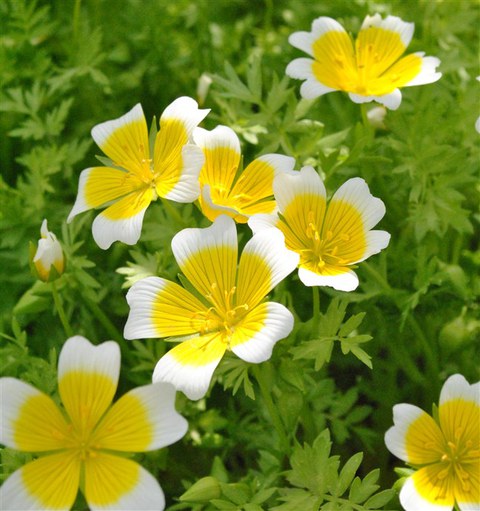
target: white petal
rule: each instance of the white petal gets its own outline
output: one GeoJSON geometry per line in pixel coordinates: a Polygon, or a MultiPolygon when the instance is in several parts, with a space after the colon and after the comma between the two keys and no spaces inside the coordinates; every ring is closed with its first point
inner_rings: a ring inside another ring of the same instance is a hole
{"type": "Polygon", "coordinates": [[[172,240],[172,250],[175,258],[180,267],[184,266],[187,261],[191,258],[192,254],[202,251],[215,246],[237,248],[237,235],[235,223],[231,218],[225,215],[220,215],[209,228],[188,228],[183,230],[176,234],[172,240]]]}
{"type": "Polygon", "coordinates": [[[386,248],[388,246],[391,236],[388,232],[384,231],[377,230],[373,230],[366,233],[366,241],[367,247],[364,256],[359,260],[352,262],[354,264],[362,261],[386,248]]]}
{"type": "Polygon", "coordinates": [[[312,33],[315,37],[317,39],[326,33],[331,31],[340,32],[345,32],[343,26],[334,19],[329,17],[319,17],[312,22],[312,33]]]}
{"type": "Polygon", "coordinates": [[[478,117],[475,123],[475,128],[478,133],[480,133],[480,117],[478,117]]]}
{"type": "Polygon", "coordinates": [[[314,56],[313,49],[313,45],[317,37],[313,34],[309,32],[304,31],[300,31],[291,34],[288,39],[289,44],[303,51],[311,56],[314,56]]]}
{"type": "Polygon", "coordinates": [[[396,110],[400,105],[402,97],[401,93],[399,89],[395,89],[393,92],[380,96],[367,96],[350,93],[349,94],[350,99],[354,102],[359,104],[368,102],[375,101],[383,105],[387,108],[391,110],[396,110]]]}
{"type": "Polygon", "coordinates": [[[383,20],[378,13],[372,16],[367,15],[362,25],[361,30],[367,29],[370,27],[377,27],[386,30],[393,31],[399,35],[405,47],[409,45],[413,36],[415,26],[413,22],[405,22],[398,17],[389,15],[383,20]]]}
{"type": "Polygon", "coordinates": [[[113,220],[105,216],[105,212],[100,213],[94,220],[92,226],[92,231],[93,237],[98,246],[106,251],[115,241],[120,241],[130,245],[135,245],[140,238],[144,216],[147,208],[145,208],[135,215],[128,218],[113,220]]]}
{"type": "Polygon", "coordinates": [[[327,197],[325,187],[318,173],[311,167],[303,167],[299,172],[285,173],[279,175],[274,179],[273,188],[276,202],[280,212],[283,212],[294,199],[299,195],[303,195],[307,194],[317,196],[323,200],[327,197]]]}
{"type": "Polygon", "coordinates": [[[249,227],[252,229],[253,235],[265,229],[274,227],[278,224],[279,219],[277,215],[267,214],[256,214],[249,218],[248,223],[249,227]]]}
{"type": "Polygon", "coordinates": [[[18,449],[19,445],[15,440],[15,423],[18,419],[21,410],[26,401],[33,396],[38,396],[42,393],[32,386],[15,378],[5,377],[0,379],[0,394],[1,414],[0,443],[9,447],[18,449]]]}
{"type": "Polygon", "coordinates": [[[262,161],[272,166],[274,170],[274,176],[283,173],[290,173],[294,170],[295,162],[295,158],[279,154],[274,153],[270,153],[258,157],[255,161],[262,161]]]}
{"type": "Polygon", "coordinates": [[[70,223],[76,215],[77,215],[92,208],[87,204],[85,194],[85,186],[92,169],[88,168],[81,172],[79,179],[78,190],[75,203],[67,218],[67,223],[70,223]]]}
{"type": "Polygon", "coordinates": [[[304,268],[300,267],[298,273],[298,275],[303,284],[310,287],[315,286],[328,286],[341,291],[353,291],[358,287],[359,281],[357,276],[352,270],[341,274],[333,276],[328,276],[320,275],[304,268]]]}
{"type": "Polygon", "coordinates": [[[410,404],[402,403],[403,404],[398,404],[393,407],[393,417],[394,425],[386,432],[384,440],[388,450],[401,460],[408,462],[410,458],[407,453],[406,444],[406,434],[412,423],[416,421],[420,417],[426,414],[423,410],[416,406],[410,404]]]}
{"type": "Polygon", "coordinates": [[[5,480],[0,488],[0,509],[7,511],[20,511],[35,510],[39,511],[43,509],[42,504],[29,493],[25,487],[22,477],[22,469],[17,470],[5,480]]]}
{"type": "Polygon", "coordinates": [[[145,118],[141,104],[139,102],[127,113],[116,119],[104,122],[97,125],[92,128],[91,133],[92,137],[98,146],[102,146],[105,141],[119,128],[130,123],[141,120],[145,120],[145,118]]]}
{"type": "Polygon", "coordinates": [[[75,336],[68,339],[63,346],[59,357],[58,368],[58,379],[61,380],[66,373],[79,371],[80,372],[97,373],[102,375],[111,380],[116,387],[118,382],[120,367],[120,350],[118,344],[113,341],[107,341],[95,346],[82,336],[75,336]]]}
{"type": "MultiPolygon", "coordinates": [[[[239,286],[243,277],[248,281],[247,274],[250,274],[250,268],[244,268],[242,261],[250,256],[264,261],[270,270],[270,280],[269,284],[270,288],[265,294],[266,294],[297,267],[299,260],[299,254],[286,248],[284,236],[280,229],[266,229],[256,234],[249,240],[245,246],[240,259],[238,280],[239,286]]],[[[248,299],[243,300],[241,297],[244,293],[242,289],[237,289],[239,303],[249,302],[248,299]]],[[[258,281],[251,284],[258,288],[262,283],[258,281]]]]}
{"type": "Polygon", "coordinates": [[[306,99],[314,99],[320,96],[325,94],[337,90],[332,88],[328,87],[317,80],[317,78],[313,79],[308,79],[301,85],[300,92],[302,97],[306,99]]]}
{"type": "Polygon", "coordinates": [[[385,214],[385,205],[380,199],[375,197],[370,193],[369,188],[365,181],[361,178],[351,178],[344,183],[335,193],[331,201],[340,200],[352,205],[361,215],[365,230],[370,230],[382,219],[385,214]]]}
{"type": "Polygon", "coordinates": [[[192,365],[182,364],[170,354],[166,353],[158,362],[153,373],[153,382],[167,382],[172,384],[176,389],[181,391],[191,400],[197,400],[205,396],[208,390],[212,376],[222,357],[220,357],[208,364],[196,366],[192,365]]]}
{"type": "Polygon", "coordinates": [[[474,385],[470,385],[464,377],[458,373],[449,377],[444,384],[441,391],[439,403],[441,405],[449,401],[456,399],[460,399],[466,401],[471,401],[480,405],[480,387],[478,384],[474,385]]]}
{"type": "Polygon", "coordinates": [[[130,310],[124,330],[124,336],[126,340],[158,337],[158,332],[152,320],[153,306],[157,295],[167,284],[167,280],[153,276],[149,276],[134,283],[127,293],[126,298],[130,310]]]}
{"type": "Polygon", "coordinates": [[[305,58],[297,58],[288,64],[285,73],[290,77],[296,79],[302,79],[313,78],[312,65],[314,61],[311,59],[305,58]]]}
{"type": "Polygon", "coordinates": [[[293,328],[294,320],[292,313],[285,307],[279,303],[269,302],[259,306],[266,309],[268,314],[261,330],[256,333],[246,342],[232,347],[232,351],[239,357],[247,362],[254,363],[260,363],[268,360],[271,356],[275,343],[289,335],[293,328]]]}
{"type": "Polygon", "coordinates": [[[436,68],[441,64],[440,60],[436,57],[429,56],[425,57],[423,52],[418,52],[414,54],[422,58],[422,62],[421,69],[419,73],[409,82],[403,86],[413,86],[432,83],[440,79],[442,75],[442,73],[436,71],[436,68]]]}
{"type": "Polygon", "coordinates": [[[453,506],[435,504],[426,500],[420,495],[416,489],[412,478],[410,476],[405,482],[400,492],[400,502],[405,511],[451,511],[453,506]]]}
{"type": "Polygon", "coordinates": [[[211,109],[198,109],[198,103],[190,97],[183,96],[183,97],[178,98],[169,105],[164,111],[161,116],[160,125],[163,120],[170,119],[175,119],[181,121],[185,126],[188,136],[191,137],[194,129],[209,113],[211,109]]]}
{"type": "Polygon", "coordinates": [[[183,165],[181,174],[178,181],[172,189],[164,197],[168,199],[180,203],[189,203],[195,201],[198,197],[200,193],[200,188],[198,178],[205,159],[202,151],[199,147],[192,144],[186,144],[182,149],[182,157],[183,165]]]}
{"type": "Polygon", "coordinates": [[[193,138],[196,144],[203,149],[213,150],[219,147],[231,149],[240,155],[241,151],[239,138],[231,128],[223,125],[218,125],[213,130],[209,131],[202,128],[196,128],[193,133],[193,138]]]}
{"type": "Polygon", "coordinates": [[[162,511],[165,507],[165,499],[164,494],[157,480],[147,471],[142,467],[140,467],[139,480],[133,489],[128,493],[124,495],[114,503],[107,505],[100,505],[88,502],[90,511],[162,511]]]}

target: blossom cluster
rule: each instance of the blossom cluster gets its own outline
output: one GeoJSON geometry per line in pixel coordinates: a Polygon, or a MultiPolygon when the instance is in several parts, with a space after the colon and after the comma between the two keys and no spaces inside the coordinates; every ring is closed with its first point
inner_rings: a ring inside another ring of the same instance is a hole
{"type": "MultiPolygon", "coordinates": [[[[210,225],[183,229],[172,238],[171,250],[188,286],[155,275],[136,281],[126,295],[129,311],[124,330],[124,339],[160,338],[177,343],[156,363],[152,384],[132,390],[112,404],[119,377],[121,351],[113,340],[94,346],[80,335],[69,338],[61,350],[58,366],[58,383],[63,409],[48,396],[15,378],[0,379],[3,418],[0,442],[21,451],[40,453],[40,457],[15,472],[0,489],[0,501],[10,509],[70,509],[80,488],[91,509],[164,509],[163,492],[154,477],[125,455],[161,448],[179,440],[187,432],[187,421],[174,410],[176,390],[195,401],[207,395],[215,370],[227,350],[249,363],[258,364],[270,359],[275,344],[289,335],[294,327],[294,314],[284,305],[267,298],[274,288],[297,268],[299,280],[307,287],[328,286],[345,293],[359,287],[356,265],[389,246],[390,234],[373,228],[384,218],[386,207],[360,176],[346,180],[330,197],[319,172],[309,165],[296,170],[295,158],[280,154],[263,154],[244,165],[239,138],[230,127],[220,125],[209,131],[199,126],[209,113],[190,97],[180,97],[167,106],[160,117],[158,131],[150,132],[140,103],[119,118],[96,125],[92,130],[93,139],[106,156],[104,166],[89,167],[80,173],[77,197],[67,221],[90,209],[102,209],[92,223],[92,237],[104,251],[117,241],[132,245],[139,241],[146,209],[157,199],[196,204],[210,225]],[[247,224],[252,233],[239,255],[237,224],[247,224]]],[[[332,91],[345,91],[354,103],[377,102],[390,110],[400,107],[402,87],[432,83],[440,78],[438,59],[417,53],[401,57],[413,37],[414,25],[396,17],[366,16],[355,43],[337,21],[323,16],[313,22],[311,31],[291,34],[290,43],[313,57],[293,59],[285,71],[290,77],[305,80],[299,92],[309,100],[332,91]]],[[[451,509],[456,502],[462,511],[476,508],[479,501],[479,384],[471,386],[458,374],[448,379],[441,393],[438,422],[412,405],[398,405],[394,410],[395,426],[386,433],[386,445],[395,455],[420,470],[407,479],[399,497],[405,509],[451,509]]],[[[43,221],[39,245],[32,262],[40,279],[48,283],[63,273],[65,265],[59,242],[43,221]]]]}

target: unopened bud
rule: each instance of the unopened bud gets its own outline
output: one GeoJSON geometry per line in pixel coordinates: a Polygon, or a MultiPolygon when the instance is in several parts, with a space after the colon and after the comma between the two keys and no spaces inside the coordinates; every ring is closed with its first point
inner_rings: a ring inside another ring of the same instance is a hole
{"type": "Polygon", "coordinates": [[[45,282],[54,280],[60,276],[64,270],[64,255],[60,244],[54,233],[48,231],[46,218],[41,225],[41,237],[38,243],[37,248],[32,260],[34,271],[39,279],[45,282]]]}

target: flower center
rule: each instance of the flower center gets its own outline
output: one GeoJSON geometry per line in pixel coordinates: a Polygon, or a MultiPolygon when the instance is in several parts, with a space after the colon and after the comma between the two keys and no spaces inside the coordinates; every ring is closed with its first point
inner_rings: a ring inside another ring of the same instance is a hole
{"type": "Polygon", "coordinates": [[[310,241],[310,246],[302,251],[301,258],[301,264],[304,263],[311,267],[313,266],[316,271],[321,273],[326,265],[333,266],[340,266],[348,264],[348,260],[338,256],[339,248],[339,242],[344,241],[348,242],[350,238],[349,234],[344,233],[334,236],[333,232],[329,229],[321,238],[320,229],[314,218],[314,214],[311,210],[308,214],[308,223],[306,231],[306,236],[310,241]]]}
{"type": "MultiPolygon", "coordinates": [[[[444,468],[436,474],[440,483],[447,477],[454,479],[463,492],[470,493],[473,489],[470,474],[470,465],[476,463],[480,455],[480,449],[475,449],[472,440],[464,440],[462,428],[458,428],[453,441],[449,440],[445,443],[440,462],[444,468]]],[[[438,498],[443,498],[440,494],[438,498]]],[[[439,486],[444,487],[444,485],[439,486]]]]}
{"type": "Polygon", "coordinates": [[[220,288],[216,283],[212,283],[210,287],[211,291],[204,296],[213,304],[206,312],[200,313],[204,320],[204,326],[201,332],[202,335],[208,333],[217,331],[222,333],[225,342],[228,342],[238,324],[245,316],[249,308],[248,304],[235,305],[235,301],[236,286],[232,287],[229,291],[220,288]]]}

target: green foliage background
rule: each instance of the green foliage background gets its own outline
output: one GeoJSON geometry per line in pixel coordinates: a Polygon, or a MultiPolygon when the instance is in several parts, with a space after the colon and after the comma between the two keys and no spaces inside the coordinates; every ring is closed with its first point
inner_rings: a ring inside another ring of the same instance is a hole
{"type": "MultiPolygon", "coordinates": [[[[274,0],[72,1],[7,0],[0,3],[3,28],[0,37],[0,132],[0,249],[1,294],[0,305],[0,355],[2,375],[16,376],[55,396],[57,356],[66,336],[54,307],[50,285],[36,282],[29,272],[28,243],[37,240],[43,217],[62,242],[67,259],[67,271],[58,282],[60,296],[74,331],[97,343],[112,338],[121,343],[123,360],[120,391],[149,382],[154,364],[169,346],[160,340],[124,341],[121,335],[128,311],[124,290],[137,278],[155,273],[175,280],[178,270],[170,250],[170,238],[183,227],[208,225],[195,206],[157,203],[147,210],[140,243],[133,248],[117,243],[104,253],[92,240],[90,228],[94,213],[86,213],[67,226],[65,221],[76,197],[79,172],[97,161],[89,130],[94,124],[120,116],[140,101],[148,119],[158,116],[171,101],[184,94],[196,98],[198,79],[206,72],[214,79],[203,106],[213,109],[203,125],[210,129],[219,123],[231,126],[241,137],[246,162],[269,151],[295,156],[298,168],[309,163],[321,172],[330,193],[350,177],[361,176],[386,204],[387,214],[379,226],[393,235],[388,249],[359,266],[360,288],[349,294],[321,288],[321,317],[312,321],[312,293],[292,275],[274,291],[274,300],[286,302],[297,318],[293,335],[277,344],[271,361],[256,368],[228,355],[217,370],[210,396],[194,404],[179,394],[178,407],[191,423],[188,435],[175,446],[137,458],[160,480],[172,509],[314,510],[400,508],[391,492],[376,493],[380,467],[380,488],[389,489],[396,478],[392,467],[401,465],[385,449],[382,437],[392,422],[392,405],[409,401],[429,411],[446,376],[460,371],[471,383],[479,379],[479,168],[479,135],[474,128],[479,109],[479,1],[470,0],[377,1],[363,0],[274,0]],[[299,82],[284,77],[285,66],[301,54],[286,42],[292,31],[308,30],[314,17],[333,16],[355,35],[366,15],[377,12],[415,22],[415,35],[409,49],[440,57],[443,76],[436,84],[404,89],[401,107],[385,117],[386,129],[376,132],[363,125],[359,107],[338,91],[313,101],[299,100],[299,82]]],[[[4,478],[30,457],[5,449],[1,456],[4,478]]],[[[246,227],[238,230],[246,241],[251,233],[246,227]]],[[[75,510],[86,506],[79,496],[75,510]]]]}

